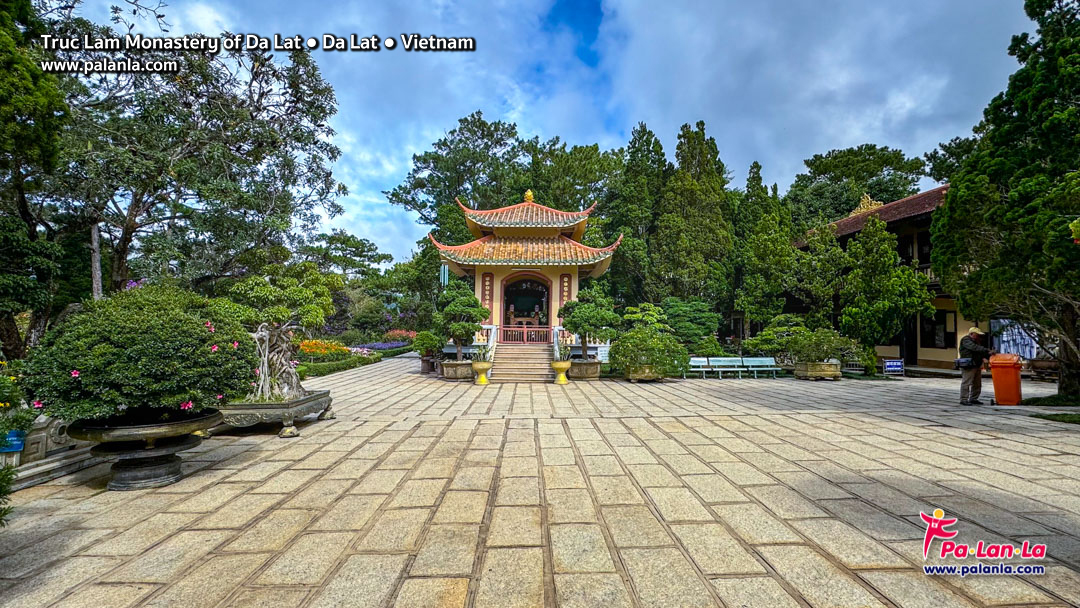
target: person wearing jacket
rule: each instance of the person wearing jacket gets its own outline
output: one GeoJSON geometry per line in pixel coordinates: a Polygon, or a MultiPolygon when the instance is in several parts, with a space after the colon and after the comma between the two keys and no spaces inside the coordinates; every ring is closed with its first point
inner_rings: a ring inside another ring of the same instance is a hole
{"type": "Polygon", "coordinates": [[[986,334],[977,327],[971,327],[966,335],[961,341],[959,347],[959,357],[971,359],[971,365],[962,368],[961,395],[961,405],[980,405],[984,404],[978,399],[981,395],[983,363],[994,352],[980,343],[981,337],[986,334]]]}

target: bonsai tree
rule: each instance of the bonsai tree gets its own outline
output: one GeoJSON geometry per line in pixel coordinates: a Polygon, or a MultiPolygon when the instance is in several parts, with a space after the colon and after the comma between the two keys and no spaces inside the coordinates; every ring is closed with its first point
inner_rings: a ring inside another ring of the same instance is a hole
{"type": "Polygon", "coordinates": [[[583,358],[588,359],[588,338],[592,336],[601,339],[613,338],[616,328],[622,319],[613,310],[613,301],[596,286],[580,291],[576,300],[568,302],[559,309],[559,316],[563,318],[563,327],[568,331],[579,336],[579,340],[582,347],[583,358]]]}
{"type": "Polygon", "coordinates": [[[849,338],[842,336],[834,330],[826,328],[821,328],[811,332],[807,331],[795,335],[788,341],[788,350],[796,362],[823,362],[832,359],[842,361],[854,358],[861,360],[860,348],[857,342],[849,338]]]}
{"type": "Polygon", "coordinates": [[[255,344],[225,301],[213,300],[176,288],[148,286],[119,292],[106,299],[86,302],[82,311],[72,315],[48,333],[26,361],[19,382],[25,388],[32,407],[48,415],[70,421],[113,418],[116,424],[147,424],[174,419],[243,395],[257,379],[255,344]]]}
{"type": "Polygon", "coordinates": [[[767,356],[773,357],[779,362],[794,363],[789,348],[791,340],[795,337],[808,332],[801,317],[793,314],[781,314],[773,318],[756,336],[744,340],[741,345],[744,354],[767,356]]]}
{"type": "Polygon", "coordinates": [[[704,337],[716,335],[720,320],[720,315],[714,311],[713,305],[700,298],[692,298],[684,299],[673,297],[669,297],[660,302],[668,323],[672,328],[674,334],[680,342],[687,345],[695,344],[704,337]]]}
{"type": "Polygon", "coordinates": [[[666,318],[661,307],[648,303],[643,303],[637,307],[627,307],[627,314],[623,316],[624,323],[631,325],[631,329],[620,336],[612,346],[609,355],[611,363],[629,376],[633,368],[650,367],[661,377],[681,375],[689,366],[689,355],[686,349],[671,332],[671,328],[665,323],[666,318]]]}
{"type": "Polygon", "coordinates": [[[422,356],[430,356],[439,350],[445,342],[430,331],[422,331],[417,333],[412,343],[413,349],[422,356]]]}
{"type": "Polygon", "coordinates": [[[438,298],[438,311],[435,315],[435,325],[440,333],[449,337],[455,344],[457,361],[463,361],[463,347],[471,345],[475,334],[481,329],[480,323],[490,315],[489,309],[483,307],[465,282],[452,280],[438,298]]]}
{"type": "Polygon", "coordinates": [[[334,312],[332,293],[344,288],[342,275],[321,272],[313,262],[293,263],[264,265],[258,272],[233,285],[228,292],[229,298],[236,304],[233,309],[236,318],[248,327],[256,343],[259,373],[248,399],[256,401],[286,401],[302,397],[305,393],[292,362],[295,358],[296,350],[293,339],[296,334],[323,327],[327,316],[334,312]]]}

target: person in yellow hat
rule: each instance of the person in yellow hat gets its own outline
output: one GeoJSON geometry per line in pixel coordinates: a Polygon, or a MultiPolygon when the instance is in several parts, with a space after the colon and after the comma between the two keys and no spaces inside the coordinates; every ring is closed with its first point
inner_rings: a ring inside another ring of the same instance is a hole
{"type": "Polygon", "coordinates": [[[959,344],[960,368],[962,373],[961,390],[961,405],[983,405],[979,398],[981,396],[983,364],[993,352],[990,348],[984,346],[981,342],[985,333],[977,327],[971,327],[959,344]]]}

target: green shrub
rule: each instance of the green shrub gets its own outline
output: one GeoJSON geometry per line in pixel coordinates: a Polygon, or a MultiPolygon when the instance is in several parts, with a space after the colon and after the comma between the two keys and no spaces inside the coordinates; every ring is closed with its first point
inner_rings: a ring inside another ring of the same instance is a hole
{"type": "Polygon", "coordinates": [[[411,349],[423,355],[431,356],[441,350],[445,344],[445,340],[441,338],[432,332],[428,331],[421,331],[416,335],[411,346],[411,349]]]}
{"type": "Polygon", "coordinates": [[[611,347],[609,355],[611,364],[628,374],[632,369],[644,366],[652,366],[657,373],[665,377],[681,376],[688,368],[689,358],[687,351],[672,334],[665,333],[653,326],[644,325],[630,330],[619,337],[611,347]]]}
{"type": "Polygon", "coordinates": [[[732,356],[721,345],[715,336],[711,335],[700,338],[692,349],[693,354],[704,357],[719,357],[732,356]]]}
{"type": "Polygon", "coordinates": [[[835,359],[842,361],[863,360],[858,343],[849,338],[842,336],[833,329],[821,328],[814,331],[797,334],[788,341],[788,350],[796,362],[817,362],[835,359]]]}
{"type": "Polygon", "coordinates": [[[806,333],[810,331],[803,325],[802,318],[796,315],[784,314],[776,317],[765,326],[757,335],[742,342],[742,350],[744,355],[773,357],[779,362],[793,363],[789,350],[789,343],[795,337],[806,333]]]}
{"type": "Polygon", "coordinates": [[[482,306],[470,287],[464,281],[452,280],[440,295],[438,299],[439,310],[435,316],[435,323],[440,334],[448,336],[454,341],[458,362],[463,359],[463,347],[471,345],[475,334],[481,329],[480,323],[490,316],[490,310],[482,306]]]}
{"type": "Polygon", "coordinates": [[[414,350],[411,345],[409,346],[405,346],[393,349],[390,349],[378,352],[384,359],[394,357],[414,350]]]}
{"type": "Polygon", "coordinates": [[[25,406],[23,402],[23,391],[19,388],[15,375],[15,370],[9,368],[5,365],[0,367],[4,375],[0,375],[0,448],[4,442],[6,434],[10,431],[15,430],[26,432],[30,430],[39,413],[37,409],[25,406]]]}
{"type": "Polygon", "coordinates": [[[563,327],[568,331],[579,336],[579,340],[583,348],[583,353],[588,353],[587,345],[590,337],[601,339],[609,339],[616,334],[614,328],[620,324],[621,319],[613,309],[613,302],[597,285],[580,291],[577,299],[566,303],[560,308],[559,316],[563,317],[563,327]]]}
{"type": "Polygon", "coordinates": [[[699,298],[684,299],[673,297],[667,297],[661,303],[664,313],[677,339],[685,345],[695,344],[704,337],[714,335],[719,325],[720,315],[715,312],[711,304],[699,298]]]}
{"type": "Polygon", "coordinates": [[[376,352],[368,356],[360,355],[352,356],[345,360],[323,363],[316,363],[302,364],[297,367],[296,371],[301,380],[311,377],[322,376],[378,362],[383,358],[381,353],[376,352]]]}
{"type": "Polygon", "coordinates": [[[257,377],[254,341],[238,322],[206,298],[176,288],[142,287],[112,295],[107,299],[86,303],[84,311],[75,315],[50,332],[25,363],[23,383],[32,400],[42,402],[46,414],[66,420],[98,419],[122,416],[128,421],[151,422],[175,417],[185,410],[193,412],[246,394],[257,377]]]}

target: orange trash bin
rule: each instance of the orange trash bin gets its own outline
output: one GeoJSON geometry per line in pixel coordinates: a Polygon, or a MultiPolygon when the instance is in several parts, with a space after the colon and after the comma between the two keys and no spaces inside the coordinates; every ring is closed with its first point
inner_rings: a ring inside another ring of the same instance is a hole
{"type": "Polygon", "coordinates": [[[991,356],[989,361],[994,389],[995,401],[997,405],[1019,405],[1022,399],[1021,390],[1021,374],[1022,362],[1020,356],[1015,354],[996,354],[991,356]]]}

